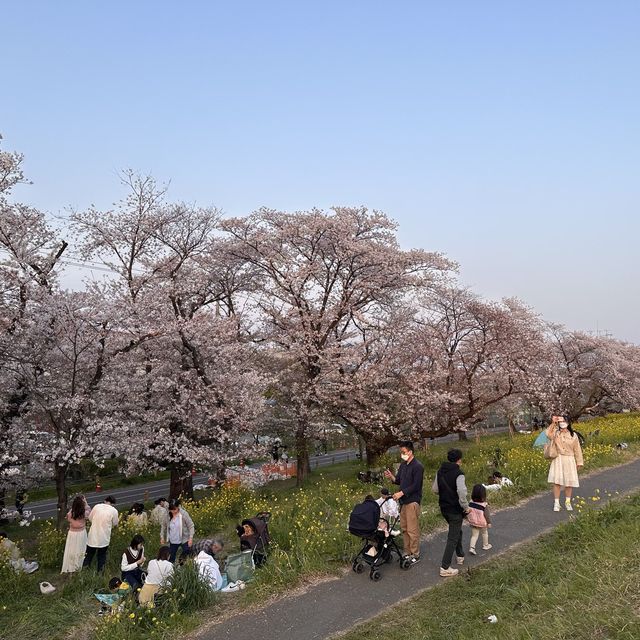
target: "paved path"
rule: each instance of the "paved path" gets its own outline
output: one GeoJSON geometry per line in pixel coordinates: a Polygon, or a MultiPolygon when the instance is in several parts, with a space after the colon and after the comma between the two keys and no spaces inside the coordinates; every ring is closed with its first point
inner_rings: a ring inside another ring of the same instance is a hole
{"type": "MultiPolygon", "coordinates": [[[[319,584],[300,595],[283,599],[260,611],[251,610],[202,631],[197,635],[198,640],[233,640],[264,637],[275,638],[279,640],[319,640],[347,630],[355,625],[379,614],[382,610],[441,582],[460,578],[440,578],[438,572],[446,534],[440,533],[422,543],[421,554],[424,560],[409,571],[402,571],[396,563],[383,566],[384,578],[378,583],[372,582],[366,573],[360,575],[350,572],[344,577],[319,584]]],[[[567,520],[570,514],[564,510],[558,513],[552,511],[553,500],[549,492],[533,498],[520,507],[507,508],[494,514],[490,538],[493,549],[485,553],[478,548],[479,555],[475,558],[467,555],[464,568],[472,567],[552,528],[558,523],[567,520]]],[[[640,459],[632,463],[600,472],[582,480],[577,495],[593,496],[597,488],[603,495],[608,491],[621,493],[640,488],[640,459]]],[[[468,545],[469,529],[463,529],[465,549],[468,545]]]]}

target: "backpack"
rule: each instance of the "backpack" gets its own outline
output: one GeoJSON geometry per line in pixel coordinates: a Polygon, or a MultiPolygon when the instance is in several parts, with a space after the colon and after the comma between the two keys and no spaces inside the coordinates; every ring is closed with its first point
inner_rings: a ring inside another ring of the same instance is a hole
{"type": "Polygon", "coordinates": [[[350,515],[349,522],[349,530],[353,535],[364,536],[376,531],[380,518],[380,507],[375,500],[367,500],[355,506],[350,515]]]}

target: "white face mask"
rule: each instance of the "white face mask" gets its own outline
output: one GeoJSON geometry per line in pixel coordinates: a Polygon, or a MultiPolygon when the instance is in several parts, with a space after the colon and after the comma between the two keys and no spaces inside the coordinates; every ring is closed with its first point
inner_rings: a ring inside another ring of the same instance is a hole
{"type": "Polygon", "coordinates": [[[408,461],[410,456],[408,455],[410,454],[401,454],[401,456],[400,456],[403,461],[408,461]]]}
{"type": "Polygon", "coordinates": [[[565,422],[560,422],[559,424],[559,428],[562,429],[566,429],[568,426],[569,425],[565,422]]]}

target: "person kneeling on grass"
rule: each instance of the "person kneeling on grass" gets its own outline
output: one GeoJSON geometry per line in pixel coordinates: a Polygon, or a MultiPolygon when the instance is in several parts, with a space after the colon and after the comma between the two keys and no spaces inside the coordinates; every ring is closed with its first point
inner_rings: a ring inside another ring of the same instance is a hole
{"type": "Polygon", "coordinates": [[[154,601],[155,596],[166,582],[172,575],[174,570],[174,566],[170,561],[170,548],[167,546],[162,546],[159,550],[156,559],[149,562],[147,572],[146,580],[139,594],[139,603],[144,606],[152,606],[154,601]]]}
{"type": "Polygon", "coordinates": [[[207,551],[203,550],[198,553],[195,559],[195,564],[201,577],[205,580],[212,590],[217,591],[221,589],[223,585],[223,578],[216,560],[207,551]]]}
{"type": "Polygon", "coordinates": [[[0,551],[4,551],[8,556],[9,563],[15,572],[20,573],[32,573],[39,569],[38,563],[34,561],[32,562],[27,561],[22,557],[19,549],[16,543],[10,540],[4,531],[0,531],[0,551]]]}
{"type": "Polygon", "coordinates": [[[134,591],[142,587],[144,580],[144,576],[141,567],[145,563],[146,559],[144,555],[144,537],[138,534],[134,536],[130,543],[130,547],[123,553],[121,561],[121,578],[129,584],[134,591]]]}

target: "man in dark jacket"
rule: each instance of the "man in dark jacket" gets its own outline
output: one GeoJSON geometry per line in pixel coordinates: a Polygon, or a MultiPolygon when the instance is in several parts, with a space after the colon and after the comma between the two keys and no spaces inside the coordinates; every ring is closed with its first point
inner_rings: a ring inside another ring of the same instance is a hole
{"type": "Polygon", "coordinates": [[[401,527],[403,532],[403,545],[406,557],[413,565],[420,561],[420,529],[419,520],[422,495],[424,467],[414,456],[414,447],[411,441],[400,442],[400,454],[403,461],[400,465],[395,476],[389,469],[385,470],[385,477],[399,486],[400,490],[393,494],[393,498],[399,501],[402,506],[400,516],[401,527]]]}
{"type": "Polygon", "coordinates": [[[462,523],[469,509],[467,497],[467,491],[464,474],[460,467],[462,460],[462,452],[458,449],[451,449],[447,455],[447,461],[443,462],[437,474],[432,486],[433,491],[438,494],[441,513],[449,525],[447,540],[440,570],[440,576],[445,577],[458,575],[458,569],[452,568],[451,561],[455,550],[458,565],[464,564],[464,553],[462,545],[462,523]]]}

